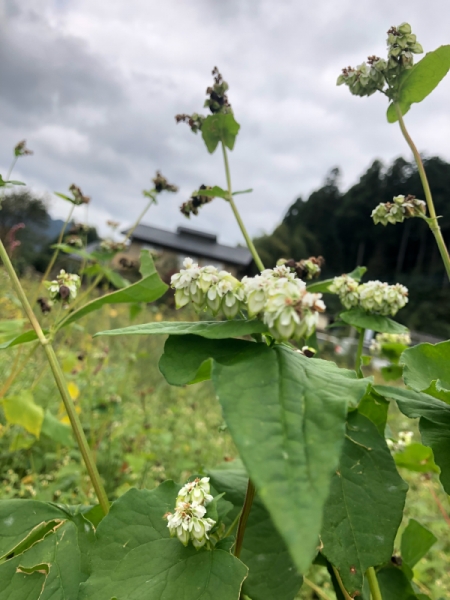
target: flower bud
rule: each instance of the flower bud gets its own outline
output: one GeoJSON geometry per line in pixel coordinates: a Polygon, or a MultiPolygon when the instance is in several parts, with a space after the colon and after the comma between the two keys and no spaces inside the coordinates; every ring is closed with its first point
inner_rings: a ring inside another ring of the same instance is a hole
{"type": "Polygon", "coordinates": [[[404,35],[407,34],[411,34],[411,27],[407,22],[403,23],[397,28],[398,32],[404,35]]]}

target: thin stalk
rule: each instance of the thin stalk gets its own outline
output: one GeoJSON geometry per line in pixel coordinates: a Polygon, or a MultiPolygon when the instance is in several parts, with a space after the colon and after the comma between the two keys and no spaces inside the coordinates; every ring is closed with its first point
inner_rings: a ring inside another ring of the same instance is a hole
{"type": "Polygon", "coordinates": [[[416,163],[423,188],[430,217],[427,221],[430,228],[434,236],[440,253],[448,276],[450,280],[450,256],[442,235],[435,209],[433,200],[429,184],[421,157],[415,145],[406,128],[399,104],[394,103],[401,131],[413,154],[416,163]]]}
{"type": "Polygon", "coordinates": [[[231,524],[226,532],[223,537],[224,539],[230,536],[234,529],[238,523],[240,519],[242,513],[242,509],[237,515],[233,522],[231,524]]]}
{"type": "MultiPolygon", "coordinates": [[[[59,248],[56,248],[39,283],[35,296],[32,303],[33,305],[36,301],[40,290],[44,282],[48,278],[60,252],[59,248]]],[[[75,206],[76,205],[72,205],[68,215],[60,231],[57,242],[58,245],[61,244],[64,234],[72,216],[75,206]]]]}
{"type": "Polygon", "coordinates": [[[13,170],[16,164],[19,157],[20,156],[15,155],[8,171],[6,177],[5,181],[8,181],[10,178],[13,170]]]}
{"type": "MultiPolygon", "coordinates": [[[[232,192],[231,176],[226,148],[222,141],[222,149],[227,183],[228,199],[238,224],[257,267],[260,271],[264,271],[264,266],[258,253],[249,235],[233,199],[232,192]]],[[[239,521],[234,552],[235,556],[239,558],[241,551],[247,522],[251,509],[256,490],[250,478],[248,481],[246,494],[242,510],[239,521]]]]}
{"type": "Polygon", "coordinates": [[[228,199],[239,226],[257,267],[260,271],[264,271],[264,266],[258,253],[249,235],[236,206],[232,194],[232,189],[230,172],[226,147],[222,141],[222,148],[225,168],[227,183],[228,199]]]}
{"type": "Polygon", "coordinates": [[[303,582],[313,590],[316,594],[318,596],[324,600],[330,600],[329,596],[324,593],[321,589],[321,588],[305,577],[303,577],[303,582]]]}
{"type": "Polygon", "coordinates": [[[72,400],[68,391],[64,375],[53,348],[51,344],[45,335],[24,291],[5,248],[2,241],[0,239],[0,257],[11,280],[14,289],[31,324],[45,352],[53,374],[55,381],[60,393],[81,453],[100,504],[105,515],[109,512],[109,503],[90,449],[72,400]]]}
{"type": "Polygon", "coordinates": [[[364,376],[361,366],[361,360],[363,348],[364,340],[365,330],[363,327],[360,331],[358,345],[355,360],[355,370],[359,378],[363,378],[364,376]]]}
{"type": "Polygon", "coordinates": [[[428,487],[433,498],[441,514],[448,526],[450,526],[450,518],[435,491],[433,487],[433,483],[430,479],[428,482],[428,487]]]}
{"type": "Polygon", "coordinates": [[[124,242],[128,241],[143,218],[151,206],[155,203],[155,199],[151,198],[147,204],[144,209],[140,214],[134,224],[128,232],[123,241],[124,242]]]}
{"type": "Polygon", "coordinates": [[[369,567],[366,572],[366,576],[368,581],[372,600],[382,600],[382,597],[380,589],[375,570],[373,567],[369,567]]]}
{"type": "Polygon", "coordinates": [[[336,567],[335,568],[332,564],[332,568],[337,581],[340,589],[345,599],[346,600],[353,600],[346,590],[341,578],[339,572],[336,567]]]}
{"type": "Polygon", "coordinates": [[[234,555],[239,559],[242,548],[245,530],[247,522],[251,509],[256,490],[253,484],[249,478],[248,485],[246,495],[239,522],[236,538],[236,542],[234,550],[234,555]]]}

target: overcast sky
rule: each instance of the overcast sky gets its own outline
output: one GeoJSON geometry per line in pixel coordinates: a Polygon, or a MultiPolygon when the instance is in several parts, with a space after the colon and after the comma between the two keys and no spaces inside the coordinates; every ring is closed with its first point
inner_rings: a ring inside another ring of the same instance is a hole
{"type": "MultiPolygon", "coordinates": [[[[277,0],[0,0],[0,173],[6,174],[14,145],[24,137],[35,155],[20,160],[14,175],[40,192],[65,191],[73,181],[92,197],[88,219],[104,232],[104,223],[108,217],[129,224],[143,207],[142,188],[148,188],[157,168],[181,188],[177,195],[163,194],[158,207],[151,209],[144,222],[173,230],[180,224],[218,233],[222,242],[234,244],[243,241],[227,203],[217,199],[188,222],[177,209],[201,183],[226,187],[221,154],[208,155],[200,135],[194,136],[185,124],[175,125],[175,113],[201,111],[212,67],[218,65],[230,87],[229,97],[241,129],[230,159],[234,189],[254,188],[253,194],[238,197],[238,203],[251,235],[271,231],[297,196],[304,197],[321,185],[330,167],[341,167],[343,188],[354,183],[376,157],[386,162],[400,155],[410,157],[397,125],[389,125],[385,120],[386,100],[381,94],[367,98],[352,97],[346,88],[334,85],[341,67],[358,64],[370,54],[385,55],[386,29],[408,20],[426,51],[450,42],[450,0],[358,0],[320,0],[316,2],[277,0]]],[[[422,105],[413,105],[406,122],[421,152],[450,160],[450,75],[422,105]]],[[[51,215],[64,218],[69,206],[52,196],[51,215]]]]}

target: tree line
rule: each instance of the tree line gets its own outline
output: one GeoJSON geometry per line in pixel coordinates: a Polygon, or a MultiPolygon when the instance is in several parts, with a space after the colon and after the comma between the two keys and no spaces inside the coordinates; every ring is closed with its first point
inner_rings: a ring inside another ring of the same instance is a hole
{"type": "MultiPolygon", "coordinates": [[[[450,328],[445,322],[450,304],[450,290],[434,239],[426,223],[419,219],[410,219],[398,225],[375,226],[370,216],[372,211],[379,203],[391,201],[394,196],[401,194],[424,198],[420,180],[415,164],[398,157],[388,167],[376,159],[356,183],[346,191],[340,190],[340,171],[336,167],[329,172],[322,187],[312,193],[306,201],[299,196],[288,210],[282,221],[270,235],[263,235],[254,241],[265,265],[274,265],[279,258],[302,258],[321,255],[325,258],[324,276],[329,277],[351,271],[355,266],[363,265],[368,268],[367,277],[393,283],[399,281],[410,289],[410,303],[397,316],[410,328],[442,336],[450,334],[450,328]]],[[[442,216],[441,226],[446,243],[450,244],[450,164],[436,156],[424,160],[438,215],[442,216]]]]}

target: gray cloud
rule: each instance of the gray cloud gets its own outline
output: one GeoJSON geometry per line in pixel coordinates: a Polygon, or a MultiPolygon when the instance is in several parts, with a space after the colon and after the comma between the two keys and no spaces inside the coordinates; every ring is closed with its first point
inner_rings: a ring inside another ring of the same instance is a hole
{"type": "MultiPolygon", "coordinates": [[[[0,142],[0,162],[4,171],[12,145],[25,136],[36,155],[19,163],[17,174],[37,189],[65,190],[74,180],[93,198],[89,217],[99,223],[109,216],[129,223],[143,206],[142,192],[158,167],[181,188],[178,196],[166,196],[148,216],[148,222],[170,228],[186,223],[177,208],[200,183],[225,185],[221,154],[208,155],[199,136],[193,136],[186,126],[174,124],[175,113],[200,111],[212,66],[218,64],[230,85],[230,99],[242,128],[230,159],[234,188],[254,187],[254,193],[237,200],[251,233],[271,230],[297,195],[305,196],[322,182],[330,167],[339,166],[343,169],[343,185],[350,185],[375,157],[386,161],[408,152],[397,127],[387,123],[384,116],[387,107],[383,97],[356,98],[334,84],[341,66],[360,63],[369,53],[383,54],[387,27],[405,20],[411,22],[426,50],[448,42],[447,25],[450,8],[445,0],[431,0],[434,10],[424,11],[422,0],[412,0],[402,7],[383,0],[377,3],[327,0],[308,5],[290,0],[179,1],[117,0],[77,0],[73,2],[41,0],[38,13],[34,0],[9,0],[5,5],[6,24],[0,36],[1,119],[4,134],[0,142]]],[[[424,105],[413,107],[407,121],[421,150],[450,159],[448,136],[450,121],[447,108],[450,82],[445,80],[424,105]]],[[[242,239],[227,205],[217,200],[206,207],[191,225],[218,232],[223,241],[236,242],[242,239]]],[[[61,216],[67,208],[55,200],[53,212],[61,216]]]]}

